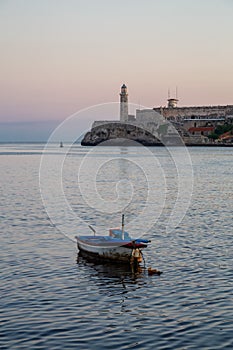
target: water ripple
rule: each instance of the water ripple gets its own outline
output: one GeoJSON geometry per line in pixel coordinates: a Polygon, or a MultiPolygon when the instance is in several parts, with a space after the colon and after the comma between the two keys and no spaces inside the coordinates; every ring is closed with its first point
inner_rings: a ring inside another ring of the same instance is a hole
{"type": "MultiPolygon", "coordinates": [[[[11,153],[2,156],[1,178],[4,184],[2,191],[1,234],[1,274],[0,279],[1,307],[1,326],[0,349],[7,349],[167,349],[232,349],[233,302],[232,297],[233,280],[232,225],[232,191],[233,179],[229,167],[233,157],[232,151],[222,149],[213,154],[213,150],[204,149],[191,151],[195,174],[195,190],[193,194],[191,206],[179,227],[171,234],[166,234],[164,227],[169,204],[162,214],[161,221],[151,231],[149,235],[152,240],[151,246],[144,254],[148,266],[155,266],[164,272],[161,276],[149,276],[144,268],[136,272],[127,267],[97,264],[77,255],[77,249],[74,243],[63,237],[49,221],[41,202],[38,187],[38,175],[39,159],[38,154],[24,146],[17,151],[17,145],[11,153]]],[[[79,160],[83,155],[83,149],[76,147],[72,152],[69,165],[70,181],[67,193],[75,209],[83,211],[83,215],[89,216],[74,192],[75,159],[79,160]]],[[[157,149],[157,155],[165,164],[166,156],[162,149],[157,149]]],[[[114,151],[106,148],[101,156],[109,152],[114,156],[114,151]]],[[[171,202],[174,188],[170,180],[171,202]]],[[[134,148],[135,157],[139,156],[134,148]]],[[[36,152],[41,152],[38,145],[36,152]]],[[[101,219],[92,217],[93,221],[101,219]]],[[[2,153],[8,153],[5,148],[2,153]]]]}

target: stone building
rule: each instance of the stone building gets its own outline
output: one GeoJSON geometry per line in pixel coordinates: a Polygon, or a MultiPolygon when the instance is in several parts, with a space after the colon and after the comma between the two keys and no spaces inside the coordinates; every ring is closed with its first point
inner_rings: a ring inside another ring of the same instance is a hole
{"type": "Polygon", "coordinates": [[[109,139],[126,138],[150,145],[157,144],[161,141],[168,144],[171,140],[173,144],[177,144],[178,138],[183,140],[187,144],[197,144],[209,142],[208,135],[212,133],[217,126],[229,122],[233,122],[233,105],[217,106],[202,106],[178,107],[178,98],[168,98],[168,102],[166,107],[157,107],[149,109],[136,110],[136,116],[128,114],[128,96],[127,85],[122,84],[120,94],[120,117],[118,120],[106,121],[100,120],[93,123],[91,131],[86,134],[83,140],[83,144],[88,144],[92,145],[101,143],[101,141],[109,139]]]}
{"type": "Polygon", "coordinates": [[[217,125],[221,125],[225,123],[228,119],[231,120],[233,113],[233,105],[217,106],[203,106],[177,107],[178,99],[169,98],[168,101],[167,107],[156,107],[152,109],[140,110],[136,110],[136,120],[142,122],[146,124],[151,123],[153,119],[156,120],[158,119],[158,114],[160,114],[163,119],[169,121],[175,125],[178,125],[183,128],[192,135],[200,135],[207,136],[212,133],[214,129],[217,125]]]}

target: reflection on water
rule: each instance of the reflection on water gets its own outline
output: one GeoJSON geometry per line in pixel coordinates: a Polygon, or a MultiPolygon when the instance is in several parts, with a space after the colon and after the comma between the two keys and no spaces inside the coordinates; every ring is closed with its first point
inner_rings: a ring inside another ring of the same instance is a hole
{"type": "MultiPolygon", "coordinates": [[[[132,292],[135,292],[140,289],[143,291],[143,289],[148,282],[148,276],[146,268],[141,266],[134,266],[129,264],[125,264],[110,262],[98,261],[98,260],[80,252],[77,257],[77,261],[79,272],[85,274],[86,283],[92,285],[94,279],[95,281],[95,285],[98,291],[98,294],[104,298],[106,297],[110,300],[115,299],[116,304],[114,309],[119,305],[117,312],[121,314],[128,313],[130,308],[132,307],[129,302],[130,296],[132,292]]],[[[106,310],[109,315],[111,314],[110,309],[114,306],[109,306],[106,310]]]]}
{"type": "Polygon", "coordinates": [[[80,268],[85,270],[87,277],[93,273],[96,275],[104,282],[115,285],[116,284],[122,284],[122,287],[125,288],[125,283],[136,284],[140,281],[140,284],[145,277],[147,273],[145,266],[116,262],[109,262],[103,260],[99,261],[99,260],[84,253],[79,251],[77,258],[77,263],[80,268]]]}

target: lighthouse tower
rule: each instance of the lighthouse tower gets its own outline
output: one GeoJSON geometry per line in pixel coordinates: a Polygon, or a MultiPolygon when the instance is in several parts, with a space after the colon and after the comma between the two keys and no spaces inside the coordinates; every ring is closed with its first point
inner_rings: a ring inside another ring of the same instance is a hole
{"type": "Polygon", "coordinates": [[[127,122],[128,122],[128,97],[127,88],[125,84],[123,84],[121,88],[120,99],[120,121],[124,123],[127,122]]]}

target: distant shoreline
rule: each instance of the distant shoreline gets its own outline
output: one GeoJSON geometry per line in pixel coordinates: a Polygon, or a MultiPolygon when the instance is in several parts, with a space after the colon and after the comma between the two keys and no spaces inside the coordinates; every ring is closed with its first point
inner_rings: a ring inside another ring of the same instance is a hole
{"type": "MultiPolygon", "coordinates": [[[[205,148],[212,147],[210,148],[216,147],[214,148],[221,147],[227,147],[225,148],[233,147],[233,143],[229,143],[229,144],[225,143],[211,144],[206,144],[192,143],[180,145],[165,145],[161,143],[160,144],[148,145],[142,144],[138,142],[137,141],[138,145],[127,144],[114,142],[114,143],[110,144],[112,143],[104,144],[100,143],[97,145],[82,145],[79,143],[75,143],[73,144],[79,145],[84,148],[87,147],[94,147],[98,146],[107,147],[117,147],[121,146],[126,147],[135,147],[139,146],[150,147],[184,147],[182,146],[189,147],[199,147],[203,148],[204,146],[205,148]]],[[[1,142],[0,140],[0,145],[26,144],[30,145],[31,144],[39,145],[38,144],[46,145],[48,141],[34,141],[30,142],[26,141],[20,141],[12,142],[14,141],[5,142],[1,142]]],[[[60,147],[59,143],[53,142],[53,144],[58,146],[59,147],[60,147]]],[[[64,144],[64,148],[66,144],[67,143],[65,141],[64,144]]],[[[71,145],[68,141],[67,144],[71,145]]]]}
{"type": "Polygon", "coordinates": [[[166,145],[162,144],[152,145],[145,145],[138,143],[138,145],[130,145],[120,144],[114,143],[116,144],[107,144],[101,145],[103,144],[93,145],[81,145],[81,147],[94,147],[98,146],[107,147],[120,147],[118,146],[127,147],[151,147],[187,147],[194,148],[192,147],[198,148],[196,147],[207,148],[216,148],[221,147],[221,148],[225,147],[228,148],[233,147],[233,144],[207,144],[192,144],[174,145],[166,145]]]}

